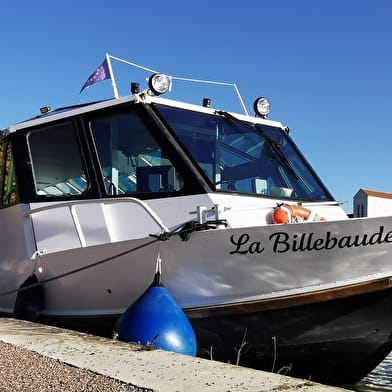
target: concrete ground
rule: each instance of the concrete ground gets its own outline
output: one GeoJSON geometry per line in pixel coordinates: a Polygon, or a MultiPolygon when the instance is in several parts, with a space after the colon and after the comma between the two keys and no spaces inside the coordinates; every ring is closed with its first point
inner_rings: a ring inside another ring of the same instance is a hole
{"type": "MultiPolygon", "coordinates": [[[[160,350],[146,350],[139,346],[81,333],[9,318],[0,318],[0,341],[31,351],[83,370],[92,372],[121,382],[140,390],[150,390],[162,392],[204,392],[239,392],[243,391],[262,392],[274,392],[298,390],[302,392],[332,392],[345,391],[340,388],[326,386],[308,381],[204,359],[185,356],[160,350]]],[[[18,364],[15,360],[13,372],[19,373],[18,364]]],[[[2,360],[0,354],[0,366],[2,360]]]]}

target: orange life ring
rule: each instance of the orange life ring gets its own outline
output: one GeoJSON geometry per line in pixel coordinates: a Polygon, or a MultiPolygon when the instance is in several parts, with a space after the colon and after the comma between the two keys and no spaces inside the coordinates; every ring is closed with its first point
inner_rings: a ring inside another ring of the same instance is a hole
{"type": "Polygon", "coordinates": [[[280,224],[297,223],[307,221],[325,221],[325,219],[316,213],[312,212],[312,211],[300,206],[285,204],[276,206],[272,215],[272,220],[274,224],[280,224]]]}

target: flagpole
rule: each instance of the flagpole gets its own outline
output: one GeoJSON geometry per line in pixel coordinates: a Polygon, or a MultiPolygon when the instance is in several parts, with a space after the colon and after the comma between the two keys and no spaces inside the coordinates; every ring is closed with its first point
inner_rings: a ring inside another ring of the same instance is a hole
{"type": "Polygon", "coordinates": [[[119,97],[119,95],[115,80],[114,76],[110,59],[111,57],[113,57],[108,54],[106,54],[105,57],[106,57],[106,61],[108,65],[109,72],[112,84],[112,85],[114,96],[117,100],[119,97]]]}

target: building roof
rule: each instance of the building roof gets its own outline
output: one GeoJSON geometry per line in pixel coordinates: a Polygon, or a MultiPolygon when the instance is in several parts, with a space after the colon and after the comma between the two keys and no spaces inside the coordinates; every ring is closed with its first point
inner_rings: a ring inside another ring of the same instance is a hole
{"type": "Polygon", "coordinates": [[[368,196],[383,198],[392,199],[392,193],[381,192],[377,191],[363,189],[359,189],[368,196]]]}

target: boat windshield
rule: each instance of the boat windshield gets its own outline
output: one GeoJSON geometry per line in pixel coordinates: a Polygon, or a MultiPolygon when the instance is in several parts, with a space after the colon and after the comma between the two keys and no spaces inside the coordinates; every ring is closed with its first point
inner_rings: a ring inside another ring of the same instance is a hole
{"type": "Polygon", "coordinates": [[[287,197],[323,201],[334,200],[331,195],[285,131],[278,127],[244,122],[224,112],[214,115],[160,105],[155,105],[158,112],[180,141],[196,163],[212,183],[217,191],[229,191],[249,193],[279,197],[287,197]]]}

